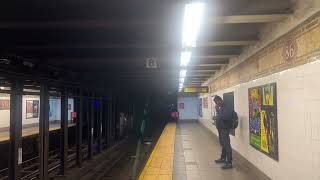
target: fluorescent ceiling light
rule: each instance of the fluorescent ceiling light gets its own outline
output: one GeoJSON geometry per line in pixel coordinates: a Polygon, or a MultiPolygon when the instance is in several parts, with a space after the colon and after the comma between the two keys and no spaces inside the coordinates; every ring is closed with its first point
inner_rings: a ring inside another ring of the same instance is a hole
{"type": "Polygon", "coordinates": [[[190,52],[181,52],[180,61],[180,66],[187,66],[190,61],[192,53],[190,52]]]}
{"type": "Polygon", "coordinates": [[[182,41],[182,46],[185,47],[196,47],[196,42],[198,34],[200,30],[201,23],[203,16],[204,8],[205,4],[202,2],[196,2],[194,3],[190,3],[185,5],[184,16],[183,28],[182,41]]]}
{"type": "Polygon", "coordinates": [[[185,78],[186,76],[187,70],[180,70],[180,78],[185,78]]]}
{"type": "Polygon", "coordinates": [[[180,78],[179,81],[180,84],[183,84],[185,80],[185,78],[180,78]]]}

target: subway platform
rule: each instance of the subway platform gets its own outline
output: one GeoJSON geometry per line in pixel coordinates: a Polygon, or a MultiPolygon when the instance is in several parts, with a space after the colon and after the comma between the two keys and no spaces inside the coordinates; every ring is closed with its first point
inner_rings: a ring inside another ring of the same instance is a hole
{"type": "Polygon", "coordinates": [[[210,131],[200,123],[196,121],[189,122],[169,123],[165,128],[153,150],[139,177],[139,180],[220,180],[257,180],[268,179],[268,177],[264,177],[259,171],[247,164],[248,163],[241,156],[234,152],[234,169],[225,170],[221,169],[221,164],[217,164],[213,161],[220,157],[221,149],[217,137],[210,131]]]}

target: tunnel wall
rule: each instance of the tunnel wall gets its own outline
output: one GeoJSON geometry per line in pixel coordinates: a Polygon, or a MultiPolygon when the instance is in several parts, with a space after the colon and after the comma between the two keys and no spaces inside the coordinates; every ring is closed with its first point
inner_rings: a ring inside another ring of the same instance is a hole
{"type": "MultiPolygon", "coordinates": [[[[215,95],[223,95],[223,93],[234,92],[234,97],[235,109],[238,113],[240,119],[240,123],[239,127],[236,131],[236,136],[231,138],[233,148],[254,165],[271,178],[275,180],[293,179],[297,180],[301,179],[316,180],[320,179],[320,125],[319,121],[320,109],[320,86],[319,82],[320,72],[320,14],[319,11],[301,23],[297,20],[298,26],[287,33],[281,36],[270,44],[262,48],[251,56],[235,65],[227,68],[219,75],[214,77],[206,84],[210,86],[210,94],[201,94],[201,98],[208,97],[209,101],[209,108],[203,108],[203,117],[200,121],[217,135],[217,131],[213,125],[211,118],[213,114],[212,107],[214,106],[211,97],[215,95]],[[277,85],[277,103],[279,154],[279,161],[274,160],[251,146],[249,142],[249,109],[248,88],[275,82],[277,85]],[[293,54],[292,58],[286,58],[286,49],[292,45],[293,49],[293,54]]],[[[304,15],[310,15],[306,11],[304,15]]],[[[285,23],[282,27],[287,27],[285,23]]],[[[316,8],[310,8],[314,11],[316,8]]]]}

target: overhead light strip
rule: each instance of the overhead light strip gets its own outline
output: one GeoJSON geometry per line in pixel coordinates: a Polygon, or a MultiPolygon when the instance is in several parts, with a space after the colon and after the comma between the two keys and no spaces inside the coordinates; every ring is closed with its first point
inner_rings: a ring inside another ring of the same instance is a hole
{"type": "Polygon", "coordinates": [[[202,20],[204,11],[204,6],[206,5],[202,2],[193,2],[195,3],[190,3],[185,5],[184,16],[183,26],[182,41],[182,47],[185,48],[192,47],[196,47],[196,43],[197,39],[199,33],[202,20]]]}
{"type": "Polygon", "coordinates": [[[182,53],[181,51],[180,62],[180,67],[186,67],[189,63],[191,58],[192,52],[188,51],[183,51],[182,53]]]}
{"type": "MultiPolygon", "coordinates": [[[[182,48],[192,48],[196,47],[196,43],[200,29],[202,22],[204,12],[205,4],[206,3],[200,2],[192,2],[194,3],[189,3],[185,5],[184,13],[182,37],[182,48]]],[[[182,51],[180,55],[180,65],[181,71],[180,69],[179,86],[179,91],[181,91],[183,87],[187,71],[186,68],[188,65],[191,59],[192,53],[191,51],[182,51]]]]}

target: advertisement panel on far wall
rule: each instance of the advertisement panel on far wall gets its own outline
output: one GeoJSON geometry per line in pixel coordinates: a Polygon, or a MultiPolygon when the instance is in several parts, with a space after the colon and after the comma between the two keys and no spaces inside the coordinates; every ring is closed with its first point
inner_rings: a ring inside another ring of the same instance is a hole
{"type": "Polygon", "coordinates": [[[214,100],[215,95],[211,97],[211,105],[212,103],[211,109],[211,113],[212,123],[215,127],[216,125],[216,118],[215,118],[217,114],[215,106],[216,106],[214,100]]]}
{"type": "Polygon", "coordinates": [[[26,119],[37,118],[39,117],[39,100],[26,100],[26,119]]]}
{"type": "Polygon", "coordinates": [[[202,117],[202,98],[200,98],[199,101],[199,116],[202,117]]]}
{"type": "Polygon", "coordinates": [[[207,110],[208,106],[208,97],[204,97],[206,98],[203,98],[203,108],[206,108],[207,110]]]}
{"type": "Polygon", "coordinates": [[[250,88],[248,91],[249,105],[249,135],[250,145],[267,155],[275,160],[279,160],[278,151],[279,147],[278,146],[278,133],[277,110],[277,102],[276,83],[268,84],[256,87],[250,88]]]}

